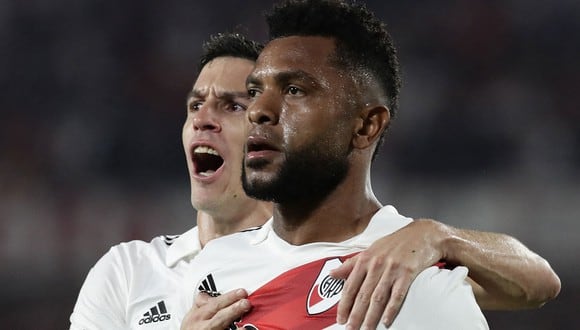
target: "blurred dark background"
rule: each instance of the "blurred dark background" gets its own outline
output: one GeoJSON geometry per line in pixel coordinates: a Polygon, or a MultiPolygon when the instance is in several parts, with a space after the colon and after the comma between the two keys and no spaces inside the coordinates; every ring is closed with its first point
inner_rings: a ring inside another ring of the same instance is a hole
{"type": "MultiPolygon", "coordinates": [[[[266,35],[262,12],[271,6],[272,1],[197,1],[0,0],[0,284],[0,327],[4,329],[65,329],[81,283],[89,269],[112,244],[132,239],[148,240],[159,234],[180,234],[195,224],[195,213],[189,202],[189,182],[179,134],[185,115],[185,97],[194,80],[201,43],[212,33],[235,29],[263,42],[266,35]]],[[[374,1],[367,3],[387,23],[398,46],[405,79],[400,111],[374,169],[374,188],[383,202],[396,205],[401,213],[414,217],[432,217],[457,226],[509,233],[549,260],[563,281],[561,296],[537,311],[486,313],[492,329],[580,329],[577,313],[580,305],[580,80],[580,2],[574,0],[438,1],[374,1]]]]}

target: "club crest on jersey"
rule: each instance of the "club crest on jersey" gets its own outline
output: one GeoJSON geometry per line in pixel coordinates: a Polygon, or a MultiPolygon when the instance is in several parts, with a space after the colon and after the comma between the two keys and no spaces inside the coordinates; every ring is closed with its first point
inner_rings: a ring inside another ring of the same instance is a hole
{"type": "Polygon", "coordinates": [[[323,313],[331,308],[339,302],[344,284],[344,280],[331,277],[329,273],[333,269],[337,268],[343,263],[337,258],[326,261],[319,273],[318,277],[312,286],[308,295],[307,302],[307,310],[310,315],[323,313]]]}

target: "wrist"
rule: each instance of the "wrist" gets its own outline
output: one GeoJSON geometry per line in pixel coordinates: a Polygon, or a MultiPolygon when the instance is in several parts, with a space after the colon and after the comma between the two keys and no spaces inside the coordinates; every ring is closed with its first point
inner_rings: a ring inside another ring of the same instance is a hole
{"type": "Polygon", "coordinates": [[[446,262],[449,265],[454,266],[456,265],[457,255],[461,247],[461,241],[462,241],[459,237],[458,229],[449,225],[433,220],[431,220],[435,229],[437,246],[442,256],[442,260],[446,262]]]}
{"type": "Polygon", "coordinates": [[[446,261],[449,265],[453,266],[466,265],[468,262],[468,257],[471,252],[468,252],[474,247],[469,240],[468,236],[463,236],[467,233],[461,229],[449,226],[446,227],[447,231],[444,240],[442,244],[445,254],[446,261]]]}
{"type": "Polygon", "coordinates": [[[454,228],[432,219],[417,219],[421,227],[421,231],[425,237],[425,241],[429,243],[430,248],[435,252],[438,257],[437,261],[445,261],[449,258],[451,242],[454,228]]]}

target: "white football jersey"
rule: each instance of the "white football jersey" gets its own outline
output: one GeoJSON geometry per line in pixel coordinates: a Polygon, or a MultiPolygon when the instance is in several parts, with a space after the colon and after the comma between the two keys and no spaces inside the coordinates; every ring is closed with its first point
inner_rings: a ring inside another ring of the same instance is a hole
{"type": "MultiPolygon", "coordinates": [[[[191,307],[195,293],[202,291],[219,294],[238,288],[245,288],[250,294],[249,299],[253,307],[251,311],[230,327],[248,329],[339,329],[344,327],[336,324],[336,311],[344,282],[329,276],[329,271],[339,266],[343,261],[366,248],[376,240],[391,233],[413,221],[398,214],[393,206],[385,206],[375,214],[367,227],[361,234],[340,243],[318,242],[295,246],[281,239],[272,228],[272,219],[259,229],[229,235],[209,242],[192,263],[188,279],[193,281],[188,302],[191,307]]],[[[401,310],[390,329],[488,329],[487,323],[475,299],[471,288],[466,281],[467,269],[463,267],[449,270],[432,267],[419,274],[413,283],[401,310]]]]}

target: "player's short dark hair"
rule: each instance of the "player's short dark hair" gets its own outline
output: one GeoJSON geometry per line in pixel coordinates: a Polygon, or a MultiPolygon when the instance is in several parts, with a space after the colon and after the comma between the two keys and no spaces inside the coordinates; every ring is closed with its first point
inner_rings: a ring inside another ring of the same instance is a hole
{"type": "MultiPolygon", "coordinates": [[[[363,4],[338,0],[287,0],[275,6],[266,16],[271,39],[290,36],[319,36],[333,38],[336,43],[336,54],[339,67],[348,71],[355,77],[359,74],[371,74],[380,83],[386,97],[391,119],[395,116],[397,110],[401,81],[399,63],[396,50],[393,41],[384,24],[363,4]]],[[[375,156],[383,138],[384,132],[375,150],[375,156]]]]}
{"type": "Polygon", "coordinates": [[[209,40],[203,43],[202,48],[202,54],[200,58],[198,70],[201,71],[205,65],[214,59],[220,57],[224,57],[228,56],[238,58],[247,59],[252,61],[256,61],[264,45],[249,39],[245,36],[239,33],[220,33],[215,35],[210,36],[209,40]]]}

